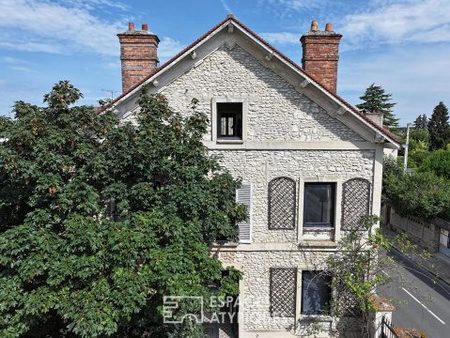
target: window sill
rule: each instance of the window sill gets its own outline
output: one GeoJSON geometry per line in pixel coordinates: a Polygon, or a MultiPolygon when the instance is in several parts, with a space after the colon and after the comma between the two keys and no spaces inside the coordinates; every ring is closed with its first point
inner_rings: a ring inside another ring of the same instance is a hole
{"type": "Polygon", "coordinates": [[[334,227],[326,226],[305,226],[304,224],[303,228],[303,232],[311,232],[324,231],[322,232],[328,231],[332,231],[336,228],[334,227]]]}
{"type": "Polygon", "coordinates": [[[309,240],[303,240],[298,243],[298,246],[301,247],[308,247],[313,248],[311,247],[328,248],[335,248],[337,247],[337,243],[335,241],[329,240],[317,240],[311,239],[309,240]]]}
{"type": "Polygon", "coordinates": [[[329,315],[311,315],[301,314],[299,320],[300,318],[300,321],[322,322],[331,322],[333,321],[333,317],[329,315]]]}
{"type": "Polygon", "coordinates": [[[218,139],[217,138],[216,143],[223,144],[242,144],[245,142],[241,139],[218,139]]]}

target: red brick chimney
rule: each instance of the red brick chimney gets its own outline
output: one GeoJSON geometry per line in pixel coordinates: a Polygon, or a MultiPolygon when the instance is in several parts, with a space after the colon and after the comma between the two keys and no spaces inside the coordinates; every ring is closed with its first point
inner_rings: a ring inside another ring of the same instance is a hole
{"type": "Polygon", "coordinates": [[[152,72],[157,67],[158,63],[157,49],[160,41],[156,35],[148,30],[148,24],[142,24],[142,30],[136,30],[134,23],[130,22],[128,25],[128,29],[126,32],[118,34],[121,50],[122,82],[122,93],[126,92],[136,84],[142,80],[152,72]]]}
{"type": "Polygon", "coordinates": [[[302,66],[305,71],[316,79],[326,88],[336,94],[337,84],[337,77],[339,53],[339,45],[342,35],[334,32],[331,23],[327,23],[324,31],[319,30],[318,22],[315,19],[311,24],[311,29],[300,38],[302,45],[303,51],[302,66]]]}

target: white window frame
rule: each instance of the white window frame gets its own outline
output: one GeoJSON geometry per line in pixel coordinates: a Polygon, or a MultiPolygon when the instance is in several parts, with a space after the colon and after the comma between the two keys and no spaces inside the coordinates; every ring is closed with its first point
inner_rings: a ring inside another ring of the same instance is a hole
{"type": "MultiPolygon", "coordinates": [[[[316,177],[302,177],[299,179],[298,194],[298,208],[297,212],[298,216],[298,245],[303,241],[308,241],[313,239],[305,238],[304,233],[304,203],[305,183],[333,183],[337,186],[335,186],[334,226],[334,234],[330,234],[330,238],[324,239],[320,238],[317,240],[329,240],[337,242],[340,238],[341,234],[341,216],[342,212],[341,208],[342,198],[342,187],[343,181],[342,177],[321,175],[316,177]]],[[[318,233],[321,230],[317,230],[318,233]]],[[[313,232],[314,230],[310,231],[313,232]]]]}
{"type": "Polygon", "coordinates": [[[248,99],[241,97],[214,97],[211,101],[211,139],[213,142],[227,144],[241,144],[246,141],[247,133],[247,127],[248,105],[248,99]],[[217,119],[217,103],[242,103],[242,139],[221,139],[217,137],[218,120],[217,119]]]}

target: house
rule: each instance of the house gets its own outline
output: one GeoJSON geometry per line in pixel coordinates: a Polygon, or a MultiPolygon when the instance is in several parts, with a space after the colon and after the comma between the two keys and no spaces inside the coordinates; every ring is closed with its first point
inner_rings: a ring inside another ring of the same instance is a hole
{"type": "Polygon", "coordinates": [[[393,135],[381,126],[381,116],[366,116],[336,94],[340,35],[334,32],[330,23],[321,31],[316,20],[300,39],[303,50],[302,65],[290,60],[230,14],[228,17],[160,67],[157,52],[159,38],[144,25],[140,31],[131,23],[128,30],[120,35],[123,93],[109,106],[123,121],[131,121],[138,108],[137,99],[144,84],[151,93],[163,93],[174,110],[188,115],[192,98],[198,99],[198,108],[210,117],[210,125],[203,141],[211,153],[220,155],[220,162],[236,177],[241,177],[243,183],[236,195],[238,201],[248,206],[249,214],[247,220],[239,224],[239,243],[218,244],[211,249],[224,264],[234,266],[244,273],[240,286],[239,323],[232,328],[226,323],[209,327],[211,337],[241,337],[278,338],[299,336],[314,321],[320,324],[325,336],[336,324],[323,313],[331,293],[327,280],[317,277],[325,258],[336,250],[336,244],[348,226],[369,213],[380,215],[383,152],[387,150],[395,150],[400,146],[393,135]]]}

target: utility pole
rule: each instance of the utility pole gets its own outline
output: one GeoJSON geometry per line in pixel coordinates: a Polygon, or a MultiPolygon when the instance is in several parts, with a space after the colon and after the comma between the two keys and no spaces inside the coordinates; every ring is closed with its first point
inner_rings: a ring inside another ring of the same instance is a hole
{"type": "Polygon", "coordinates": [[[409,146],[409,142],[410,126],[413,124],[409,123],[407,125],[406,143],[404,146],[405,150],[404,155],[404,171],[405,173],[407,172],[408,154],[409,146]]]}

